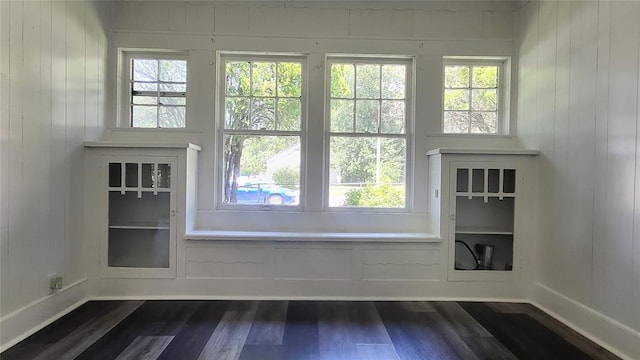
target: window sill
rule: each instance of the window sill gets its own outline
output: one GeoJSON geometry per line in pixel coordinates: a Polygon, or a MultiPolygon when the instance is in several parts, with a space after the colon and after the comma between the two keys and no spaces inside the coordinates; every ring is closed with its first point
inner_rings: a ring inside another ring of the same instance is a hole
{"type": "Polygon", "coordinates": [[[245,241],[265,241],[288,242],[312,242],[316,241],[333,242],[380,242],[391,243],[395,242],[400,243],[438,243],[442,241],[440,237],[434,234],[428,233],[381,233],[345,232],[278,232],[256,231],[229,231],[207,230],[195,230],[185,233],[184,240],[222,240],[245,241]]]}

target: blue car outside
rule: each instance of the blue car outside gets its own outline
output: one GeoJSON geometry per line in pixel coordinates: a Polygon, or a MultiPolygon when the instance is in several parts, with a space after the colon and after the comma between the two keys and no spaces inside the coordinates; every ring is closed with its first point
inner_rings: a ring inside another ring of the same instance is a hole
{"type": "Polygon", "coordinates": [[[263,204],[286,205],[295,204],[297,199],[296,193],[289,189],[271,185],[257,184],[246,184],[237,187],[237,204],[263,204]]]}

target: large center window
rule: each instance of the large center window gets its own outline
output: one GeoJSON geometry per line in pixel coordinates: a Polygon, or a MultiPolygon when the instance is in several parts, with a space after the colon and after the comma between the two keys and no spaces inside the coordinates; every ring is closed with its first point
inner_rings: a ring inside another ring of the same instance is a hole
{"type": "Polygon", "coordinates": [[[290,207],[299,205],[301,185],[301,149],[304,141],[305,107],[304,74],[305,60],[301,57],[223,55],[221,59],[222,73],[225,79],[221,106],[223,110],[222,119],[220,146],[222,165],[220,169],[222,182],[220,198],[223,206],[261,206],[290,207]]]}
{"type": "Polygon", "coordinates": [[[330,57],[328,63],[330,72],[328,89],[329,109],[329,130],[328,143],[329,153],[328,206],[336,208],[383,208],[390,209],[407,207],[407,172],[410,107],[409,103],[411,68],[409,59],[373,58],[356,58],[330,57]]]}

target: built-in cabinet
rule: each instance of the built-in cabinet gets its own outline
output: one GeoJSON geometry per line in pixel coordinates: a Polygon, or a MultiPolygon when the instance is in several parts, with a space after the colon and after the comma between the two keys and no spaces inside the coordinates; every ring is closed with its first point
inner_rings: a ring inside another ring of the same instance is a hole
{"type": "Polygon", "coordinates": [[[125,144],[109,143],[86,143],[87,148],[96,150],[89,153],[89,167],[98,167],[97,176],[88,185],[93,190],[89,193],[94,203],[105,205],[92,207],[96,213],[96,226],[86,230],[97,239],[98,262],[101,264],[99,277],[123,277],[174,278],[176,274],[176,263],[177,233],[184,233],[186,213],[188,209],[195,210],[194,187],[188,191],[186,172],[197,163],[192,159],[199,148],[192,144],[179,145],[125,144]]]}
{"type": "Polygon", "coordinates": [[[511,280],[519,278],[526,260],[524,255],[530,232],[525,232],[527,214],[533,207],[531,203],[535,171],[531,160],[536,151],[522,150],[513,151],[497,150],[475,150],[438,149],[428,153],[430,160],[430,171],[434,172],[431,188],[432,195],[431,200],[437,204],[430,208],[440,210],[441,222],[441,233],[447,241],[449,253],[448,280],[452,281],[467,280],[511,280]]]}

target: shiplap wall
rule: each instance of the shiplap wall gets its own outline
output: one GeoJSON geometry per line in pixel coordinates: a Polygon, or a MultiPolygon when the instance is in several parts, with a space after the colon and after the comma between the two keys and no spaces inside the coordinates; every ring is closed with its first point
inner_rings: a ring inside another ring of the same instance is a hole
{"type": "MultiPolygon", "coordinates": [[[[632,357],[640,357],[640,222],[640,126],[639,101],[640,1],[551,1],[529,3],[520,10],[521,40],[520,44],[518,120],[519,138],[524,145],[540,148],[540,230],[537,256],[537,283],[533,298],[572,321],[580,324],[577,307],[589,312],[593,310],[635,330],[635,342],[632,357]],[[562,304],[574,304],[564,309],[562,304]]],[[[599,329],[585,329],[597,333],[599,329]]]]}
{"type": "MultiPolygon", "coordinates": [[[[0,313],[2,317],[2,344],[35,325],[21,323],[19,312],[37,304],[39,311],[31,321],[42,322],[60,310],[43,308],[49,298],[47,274],[56,273],[64,277],[65,287],[85,279],[83,226],[84,170],[83,140],[100,137],[104,126],[104,107],[107,34],[105,27],[108,11],[104,4],[85,1],[13,1],[0,1],[0,55],[2,76],[0,102],[1,128],[1,224],[0,313]]],[[[63,309],[82,298],[66,299],[67,304],[57,302],[56,306],[63,309]]]]}

